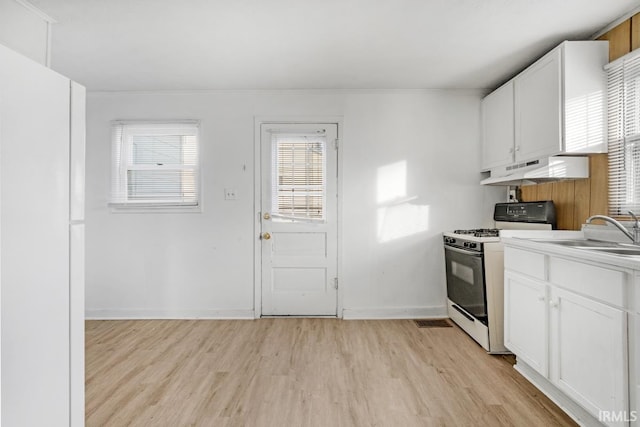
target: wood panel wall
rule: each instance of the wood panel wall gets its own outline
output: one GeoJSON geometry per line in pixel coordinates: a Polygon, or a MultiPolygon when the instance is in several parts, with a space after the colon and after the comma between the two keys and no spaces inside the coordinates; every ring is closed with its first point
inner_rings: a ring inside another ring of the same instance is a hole
{"type": "MultiPolygon", "coordinates": [[[[564,181],[526,186],[521,187],[523,201],[553,200],[557,209],[558,229],[579,230],[581,226],[590,215],[608,213],[608,159],[606,154],[590,155],[589,167],[590,171],[590,177],[586,179],[564,181]]],[[[598,39],[609,41],[609,60],[612,61],[640,47],[640,13],[614,27],[598,39]]]]}

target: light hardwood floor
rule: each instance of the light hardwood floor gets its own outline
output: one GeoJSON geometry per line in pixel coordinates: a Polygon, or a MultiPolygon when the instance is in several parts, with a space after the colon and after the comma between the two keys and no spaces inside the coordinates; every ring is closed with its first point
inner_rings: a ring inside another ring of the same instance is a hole
{"type": "Polygon", "coordinates": [[[357,321],[294,318],[290,319],[229,320],[88,321],[86,327],[86,426],[445,426],[469,425],[486,426],[533,426],[576,425],[567,416],[513,369],[509,358],[488,355],[458,328],[418,328],[411,320],[357,321]]]}

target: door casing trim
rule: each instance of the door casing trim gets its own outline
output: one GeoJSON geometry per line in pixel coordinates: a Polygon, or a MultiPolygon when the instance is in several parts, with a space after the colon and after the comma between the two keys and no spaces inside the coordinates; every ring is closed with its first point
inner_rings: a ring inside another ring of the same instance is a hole
{"type": "Polygon", "coordinates": [[[337,301],[337,318],[343,318],[343,309],[342,252],[342,218],[343,200],[342,181],[343,171],[342,152],[344,141],[342,136],[343,130],[343,116],[254,116],[254,202],[253,206],[254,220],[253,232],[254,252],[254,295],[253,299],[254,319],[262,317],[262,249],[259,237],[261,230],[261,190],[262,180],[261,157],[261,125],[266,124],[337,124],[337,135],[339,140],[337,158],[337,190],[338,194],[337,201],[337,271],[338,278],[337,301]]]}

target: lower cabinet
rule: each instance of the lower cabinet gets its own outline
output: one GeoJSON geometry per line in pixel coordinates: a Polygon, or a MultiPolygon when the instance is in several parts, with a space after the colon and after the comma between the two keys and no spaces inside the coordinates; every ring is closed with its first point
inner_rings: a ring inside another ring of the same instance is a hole
{"type": "Polygon", "coordinates": [[[505,330],[504,334],[505,346],[531,367],[544,376],[548,376],[549,371],[548,342],[549,320],[547,298],[547,285],[542,282],[517,275],[510,272],[505,272],[504,283],[505,303],[504,307],[505,313],[505,330]]]}
{"type": "Polygon", "coordinates": [[[625,420],[607,419],[603,414],[629,414],[629,400],[627,330],[627,315],[625,311],[560,288],[552,284],[517,272],[505,270],[505,346],[517,356],[518,363],[523,362],[548,380],[551,384],[593,416],[608,425],[629,425],[625,420]]]}
{"type": "Polygon", "coordinates": [[[627,410],[628,382],[626,313],[620,310],[561,289],[552,288],[550,295],[550,380],[561,390],[597,418],[601,411],[610,411],[621,414],[627,410]]]}

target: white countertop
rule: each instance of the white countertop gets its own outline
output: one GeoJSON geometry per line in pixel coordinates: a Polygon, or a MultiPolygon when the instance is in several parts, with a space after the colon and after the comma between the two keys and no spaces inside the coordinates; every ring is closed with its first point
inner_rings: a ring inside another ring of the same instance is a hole
{"type": "Polygon", "coordinates": [[[503,237],[502,240],[505,246],[513,247],[540,252],[565,258],[571,258],[583,262],[636,270],[640,270],[640,256],[629,256],[613,254],[594,250],[582,249],[550,243],[537,241],[534,239],[576,239],[581,237],[549,237],[539,234],[534,236],[518,237],[503,237]]]}
{"type": "Polygon", "coordinates": [[[559,230],[509,230],[505,229],[500,231],[500,237],[507,237],[530,238],[537,239],[579,239],[584,238],[584,233],[581,231],[559,230]]]}

